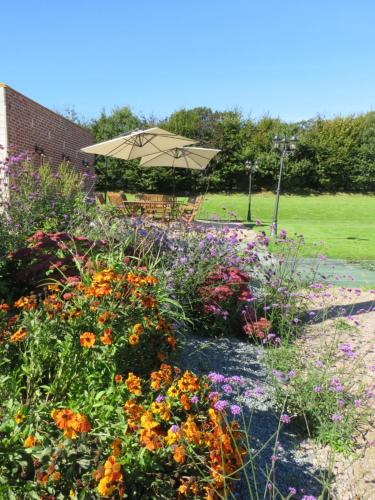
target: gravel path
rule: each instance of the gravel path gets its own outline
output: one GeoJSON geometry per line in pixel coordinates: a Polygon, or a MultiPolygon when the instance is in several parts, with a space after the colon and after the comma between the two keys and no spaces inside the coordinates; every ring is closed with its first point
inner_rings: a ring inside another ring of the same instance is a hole
{"type": "MultiPolygon", "coordinates": [[[[288,487],[295,487],[299,493],[292,498],[301,498],[304,494],[318,497],[322,489],[318,477],[325,471],[316,469],[312,465],[312,456],[307,452],[298,448],[302,440],[293,425],[284,426],[278,437],[279,446],[274,469],[274,474],[271,479],[280,492],[273,492],[267,488],[268,481],[264,473],[272,467],[272,458],[274,454],[275,437],[278,427],[278,417],[272,404],[272,397],[271,388],[268,384],[265,366],[262,362],[262,349],[246,341],[236,338],[226,338],[210,339],[190,334],[179,339],[179,344],[182,346],[178,363],[181,368],[190,370],[200,374],[207,374],[212,371],[223,374],[227,377],[236,376],[242,376],[245,380],[244,391],[251,391],[251,395],[241,397],[240,401],[244,423],[249,430],[250,444],[253,453],[257,453],[269,440],[269,443],[257,455],[254,461],[256,472],[256,484],[251,480],[251,492],[244,476],[233,494],[233,498],[244,500],[255,498],[273,498],[278,499],[288,495],[288,487]]],[[[248,478],[252,478],[251,470],[248,466],[248,478]]]]}

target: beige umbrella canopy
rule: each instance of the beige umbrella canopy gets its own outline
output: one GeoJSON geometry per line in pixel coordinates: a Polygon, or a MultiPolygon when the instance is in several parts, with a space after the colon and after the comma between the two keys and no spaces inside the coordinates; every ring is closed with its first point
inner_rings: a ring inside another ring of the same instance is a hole
{"type": "Polygon", "coordinates": [[[176,148],[141,157],[140,167],[162,167],[185,168],[196,170],[204,170],[211,159],[219,153],[220,149],[214,149],[195,147],[174,147],[176,148]]]}
{"type": "Polygon", "coordinates": [[[92,145],[81,149],[82,152],[118,158],[125,160],[130,160],[148,155],[157,154],[170,149],[196,143],[198,141],[171,133],[158,127],[154,127],[146,130],[139,130],[126,134],[120,136],[113,139],[92,145]]]}

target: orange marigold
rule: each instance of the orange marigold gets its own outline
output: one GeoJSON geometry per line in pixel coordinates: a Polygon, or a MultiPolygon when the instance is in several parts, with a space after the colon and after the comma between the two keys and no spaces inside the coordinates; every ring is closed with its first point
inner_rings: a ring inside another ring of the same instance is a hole
{"type": "Polygon", "coordinates": [[[130,392],[136,395],[141,395],[141,379],[135,375],[131,372],[130,372],[127,379],[125,383],[127,387],[130,392]]]}
{"type": "Polygon", "coordinates": [[[115,382],[115,383],[120,384],[123,380],[123,379],[122,375],[118,374],[117,375],[116,374],[114,378],[115,382]]]}
{"type": "Polygon", "coordinates": [[[89,332],[84,332],[80,337],[80,343],[82,347],[87,348],[92,348],[95,343],[96,339],[95,335],[93,333],[89,332]]]}
{"type": "Polygon", "coordinates": [[[34,310],[37,306],[37,299],[36,295],[33,294],[33,295],[22,297],[15,302],[14,305],[17,308],[22,308],[28,311],[34,310]]]}

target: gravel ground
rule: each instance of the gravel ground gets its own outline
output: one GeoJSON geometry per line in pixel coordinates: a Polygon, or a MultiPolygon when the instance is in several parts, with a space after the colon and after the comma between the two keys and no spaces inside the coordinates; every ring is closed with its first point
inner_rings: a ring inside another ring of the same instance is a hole
{"type": "MultiPolygon", "coordinates": [[[[247,484],[244,474],[232,498],[244,500],[254,498],[272,498],[279,499],[287,496],[289,487],[297,488],[298,494],[292,498],[298,499],[305,495],[313,495],[318,497],[322,490],[320,479],[325,471],[317,469],[312,465],[313,459],[309,452],[299,446],[302,440],[297,431],[292,424],[284,426],[278,437],[279,447],[275,464],[275,471],[271,479],[279,490],[272,493],[267,487],[268,481],[264,472],[271,469],[278,426],[278,416],[272,403],[272,395],[271,388],[268,384],[265,366],[262,362],[262,349],[238,338],[226,338],[210,339],[190,334],[179,339],[179,343],[182,347],[178,363],[181,368],[190,370],[200,374],[207,374],[212,371],[228,376],[241,376],[245,378],[244,391],[252,391],[252,395],[240,398],[243,422],[249,430],[250,442],[252,453],[259,452],[254,460],[256,472],[256,485],[251,479],[251,489],[247,484]],[[269,441],[268,445],[263,445],[269,441]]],[[[249,466],[247,477],[253,477],[249,466]]]]}

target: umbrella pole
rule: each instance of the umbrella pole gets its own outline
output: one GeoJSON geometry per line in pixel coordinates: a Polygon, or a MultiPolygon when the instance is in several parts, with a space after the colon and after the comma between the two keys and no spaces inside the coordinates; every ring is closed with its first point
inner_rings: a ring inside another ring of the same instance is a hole
{"type": "Polygon", "coordinates": [[[175,183],[176,179],[175,178],[175,167],[173,167],[173,193],[172,210],[172,216],[174,219],[176,210],[175,201],[175,187],[176,189],[175,183]]]}
{"type": "Polygon", "coordinates": [[[109,157],[105,156],[105,172],[104,176],[105,192],[105,203],[107,203],[107,198],[108,180],[108,158],[109,157]]]}

